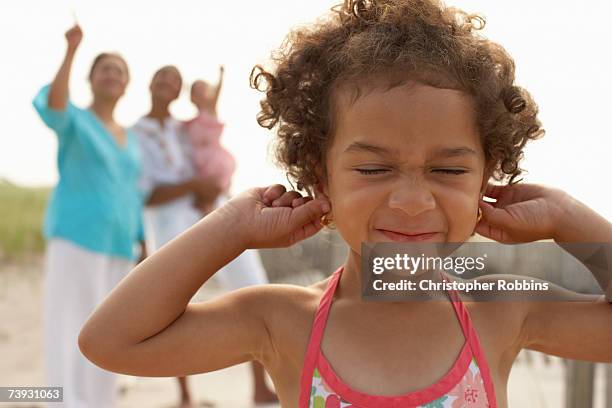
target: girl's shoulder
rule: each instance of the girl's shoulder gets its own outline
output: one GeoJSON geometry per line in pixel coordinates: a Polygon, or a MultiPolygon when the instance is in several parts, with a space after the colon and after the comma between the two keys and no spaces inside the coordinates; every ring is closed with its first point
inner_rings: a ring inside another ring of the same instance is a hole
{"type": "Polygon", "coordinates": [[[473,326],[488,356],[488,361],[498,361],[501,366],[510,366],[520,350],[524,333],[524,324],[530,301],[519,295],[521,293],[499,290],[500,282],[507,284],[526,277],[515,275],[490,274],[471,279],[458,279],[453,276],[454,281],[465,282],[470,281],[488,285],[489,289],[460,294],[461,301],[469,314],[473,326]]]}
{"type": "Polygon", "coordinates": [[[317,308],[325,290],[327,279],[309,286],[301,286],[289,284],[272,284],[256,285],[230,292],[240,297],[240,309],[245,313],[255,314],[263,318],[274,348],[274,355],[279,359],[293,359],[295,364],[301,364],[300,360],[306,349],[317,308]]]}
{"type": "Polygon", "coordinates": [[[252,307],[262,308],[269,312],[270,309],[286,311],[291,313],[308,312],[315,312],[324,292],[329,278],[308,286],[302,286],[291,284],[284,284],[277,283],[251,286],[240,290],[245,292],[244,296],[250,298],[249,302],[252,307]]]}
{"type": "Polygon", "coordinates": [[[525,298],[515,291],[507,291],[503,290],[504,286],[521,278],[526,278],[516,275],[489,274],[470,279],[462,279],[454,276],[452,280],[463,283],[472,282],[479,285],[472,288],[469,293],[464,291],[459,293],[460,299],[474,319],[481,319],[488,322],[497,322],[493,326],[499,325],[502,320],[505,323],[507,328],[519,326],[522,322],[527,304],[525,298]]]}

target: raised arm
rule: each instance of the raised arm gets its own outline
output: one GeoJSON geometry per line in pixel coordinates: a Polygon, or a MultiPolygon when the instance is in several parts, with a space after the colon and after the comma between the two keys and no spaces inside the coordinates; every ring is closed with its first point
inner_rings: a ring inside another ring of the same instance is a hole
{"type": "Polygon", "coordinates": [[[601,268],[592,269],[592,265],[585,264],[593,274],[607,296],[581,294],[553,285],[548,294],[550,300],[516,303],[512,313],[520,313],[523,321],[519,346],[566,358],[602,362],[612,362],[612,350],[609,346],[612,342],[612,304],[608,302],[612,297],[610,288],[612,257],[612,224],[587,206],[561,190],[535,184],[521,183],[510,186],[488,186],[486,196],[498,200],[493,204],[483,202],[479,204],[484,214],[476,229],[482,235],[505,243],[528,242],[546,239],[552,239],[582,262],[594,253],[604,261],[601,268]],[[589,247],[593,253],[588,253],[589,247]]]}
{"type": "Polygon", "coordinates": [[[68,101],[69,91],[69,80],[74,56],[83,36],[81,29],[79,25],[75,25],[65,33],[65,35],[67,42],[67,50],[63,61],[50,87],[48,104],[51,109],[58,110],[64,110],[68,101]]]}
{"type": "Polygon", "coordinates": [[[217,114],[217,108],[219,96],[222,88],[224,76],[224,67],[222,64],[219,68],[219,77],[218,82],[216,86],[215,91],[213,98],[212,105],[212,110],[215,115],[217,114]]]}
{"type": "Polygon", "coordinates": [[[560,204],[563,212],[560,218],[558,231],[554,238],[555,242],[579,261],[591,272],[602,289],[606,300],[612,304],[612,223],[583,203],[573,197],[566,195],[565,201],[560,204]]]}
{"type": "Polygon", "coordinates": [[[325,211],[320,200],[304,200],[295,206],[296,193],[287,193],[275,186],[250,190],[232,199],[140,264],[119,284],[89,318],[79,334],[79,345],[84,355],[97,365],[108,370],[132,375],[155,376],[177,376],[212,371],[253,359],[260,359],[272,349],[266,318],[275,306],[274,295],[269,286],[245,288],[228,294],[216,300],[195,304],[187,304],[197,290],[217,271],[247,248],[287,246],[313,235],[321,228],[319,220],[325,211]],[[286,201],[283,206],[271,206],[271,202],[278,199],[286,201]]]}
{"type": "Polygon", "coordinates": [[[585,265],[592,273],[604,291],[604,296],[590,295],[579,295],[559,288],[553,289],[555,298],[568,300],[557,302],[544,301],[530,303],[526,313],[524,328],[524,347],[566,358],[591,361],[612,363],[612,351],[609,346],[612,342],[612,311],[610,281],[612,262],[612,224],[587,206],[567,194],[559,199],[559,212],[554,238],[557,243],[582,262],[596,251],[603,257],[603,268],[594,268],[586,262],[585,265]],[[584,297],[593,301],[584,301],[584,297]]]}

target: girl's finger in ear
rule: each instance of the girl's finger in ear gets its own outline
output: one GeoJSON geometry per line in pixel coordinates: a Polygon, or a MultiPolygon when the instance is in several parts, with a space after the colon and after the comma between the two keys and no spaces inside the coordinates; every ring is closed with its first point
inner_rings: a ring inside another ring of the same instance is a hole
{"type": "Polygon", "coordinates": [[[292,201],[297,198],[298,198],[302,197],[300,193],[296,191],[290,191],[286,192],[280,197],[273,201],[272,202],[272,206],[275,207],[282,207],[291,206],[292,201]]]}
{"type": "Polygon", "coordinates": [[[279,184],[275,184],[270,186],[269,186],[264,192],[262,197],[264,202],[266,205],[270,205],[272,202],[280,197],[285,193],[286,189],[283,185],[279,184]]]}
{"type": "Polygon", "coordinates": [[[305,197],[300,197],[293,200],[291,204],[293,208],[295,208],[306,203],[307,202],[313,199],[313,197],[309,196],[305,197]]]}

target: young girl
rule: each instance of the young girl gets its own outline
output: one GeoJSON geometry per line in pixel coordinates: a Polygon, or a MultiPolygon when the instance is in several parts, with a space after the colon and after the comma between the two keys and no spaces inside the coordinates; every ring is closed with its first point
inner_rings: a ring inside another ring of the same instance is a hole
{"type": "MultiPolygon", "coordinates": [[[[224,69],[222,65],[219,69],[219,80],[216,87],[212,88],[209,84],[201,80],[195,81],[191,88],[191,100],[198,110],[198,114],[192,120],[185,122],[184,127],[193,150],[192,155],[194,167],[198,175],[203,178],[213,177],[220,191],[225,195],[229,192],[231,179],[235,169],[235,161],[231,153],[221,146],[220,138],[225,125],[217,119],[217,103],[223,81],[224,69]]],[[[213,210],[215,206],[208,206],[197,200],[195,204],[205,215],[213,210]]]]}
{"type": "Polygon", "coordinates": [[[361,296],[361,242],[464,242],[475,232],[504,243],[553,239],[557,242],[612,242],[612,224],[561,190],[511,182],[522,172],[518,166],[525,143],[541,135],[536,106],[526,91],[514,85],[513,62],[501,47],[475,34],[484,20],[430,0],[346,1],[328,19],[292,34],[273,74],[259,68],[252,77],[253,86],[268,84],[258,123],[278,131],[277,157],[302,188],[314,194],[314,199],[278,185],[254,188],[235,197],[136,268],[92,315],[80,333],[79,346],[91,361],[111,371],[144,376],[186,375],[212,371],[251,360],[261,361],[273,379],[282,407],[507,407],[507,379],[516,355],[523,347],[571,359],[612,362],[612,306],[601,296],[588,297],[592,302],[570,302],[585,297],[553,286],[558,302],[463,302],[457,292],[447,292],[452,302],[363,302],[361,296]],[[222,267],[248,248],[286,247],[311,236],[332,221],[350,248],[345,264],[329,278],[310,287],[267,285],[237,290],[215,300],[198,304],[187,304],[197,289],[222,267]],[[490,179],[510,178],[508,186],[489,184],[490,179]],[[484,195],[498,200],[493,205],[482,200],[484,195]]]}

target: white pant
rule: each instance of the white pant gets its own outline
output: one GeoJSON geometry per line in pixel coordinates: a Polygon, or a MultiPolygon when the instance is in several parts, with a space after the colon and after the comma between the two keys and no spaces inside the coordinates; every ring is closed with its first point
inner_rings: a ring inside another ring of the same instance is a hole
{"type": "Polygon", "coordinates": [[[50,403],[49,408],[110,408],[114,406],[116,394],[115,385],[116,374],[99,368],[87,360],[81,353],[78,347],[78,335],[82,326],[94,309],[133,267],[133,262],[125,259],[93,252],[62,239],[51,239],[47,244],[45,263],[45,271],[43,313],[45,373],[47,386],[63,386],[63,403],[50,403]]]}

